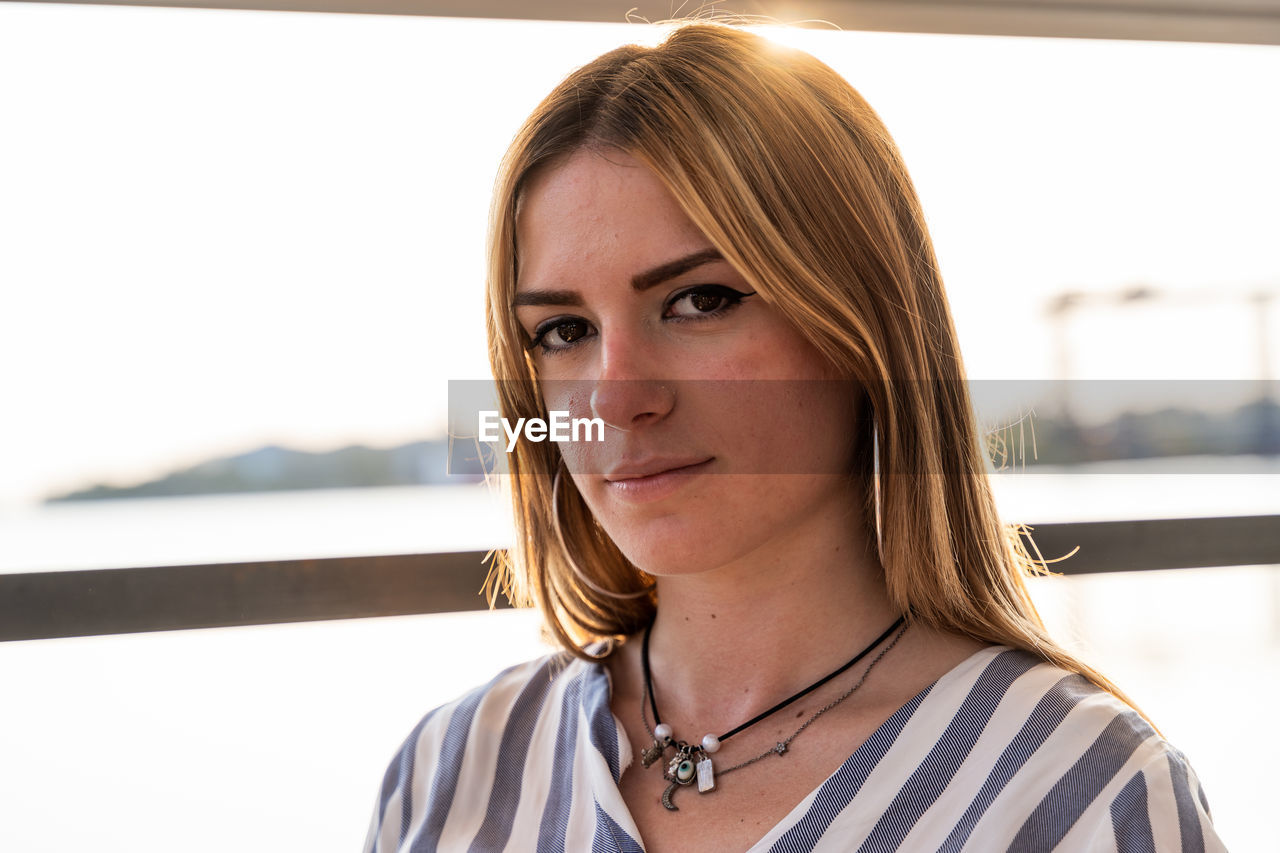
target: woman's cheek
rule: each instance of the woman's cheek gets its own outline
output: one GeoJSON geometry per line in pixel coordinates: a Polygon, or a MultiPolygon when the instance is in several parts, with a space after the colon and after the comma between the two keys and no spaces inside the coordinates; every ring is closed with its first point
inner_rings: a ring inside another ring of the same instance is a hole
{"type": "Polygon", "coordinates": [[[597,383],[593,381],[568,379],[542,379],[540,383],[545,413],[549,419],[556,419],[562,426],[556,443],[565,466],[571,474],[600,474],[605,470],[608,443],[616,439],[616,433],[594,415],[591,404],[592,394],[597,383]]]}

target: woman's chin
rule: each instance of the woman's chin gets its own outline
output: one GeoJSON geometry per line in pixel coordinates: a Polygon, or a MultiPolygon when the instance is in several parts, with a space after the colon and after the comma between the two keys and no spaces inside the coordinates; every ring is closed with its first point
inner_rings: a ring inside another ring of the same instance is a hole
{"type": "Polygon", "coordinates": [[[731,561],[738,555],[729,552],[725,541],[708,541],[707,530],[697,531],[687,531],[685,535],[670,535],[648,538],[629,538],[615,542],[629,562],[651,576],[658,578],[698,574],[731,561]]]}

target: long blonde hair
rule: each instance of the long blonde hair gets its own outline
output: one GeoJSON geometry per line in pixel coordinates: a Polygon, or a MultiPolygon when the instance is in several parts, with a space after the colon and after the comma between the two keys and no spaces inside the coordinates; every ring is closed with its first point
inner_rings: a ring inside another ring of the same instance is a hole
{"type": "MultiPolygon", "coordinates": [[[[987,478],[986,456],[967,390],[959,346],[921,207],[896,145],[875,112],[845,80],[818,59],[737,28],[710,22],[680,25],[656,48],[628,46],[611,51],[571,74],[541,103],[518,132],[502,164],[495,190],[488,247],[487,322],[490,358],[505,418],[544,416],[534,368],[512,308],[517,276],[516,212],[528,179],[583,147],[621,149],[649,166],[718,251],[843,373],[863,385],[878,428],[881,466],[882,561],[889,597],[898,610],[931,627],[1032,652],[1124,698],[1114,685],[1048,638],[1023,577],[1045,567],[1028,553],[1020,528],[1001,523],[987,478]]],[[[521,442],[509,460],[517,530],[513,551],[499,555],[489,590],[541,608],[550,631],[566,649],[585,658],[584,643],[632,635],[652,621],[656,606],[651,579],[629,562],[596,522],[569,477],[556,477],[560,454],[551,442],[521,442]]],[[[871,418],[859,419],[855,484],[867,498],[862,521],[874,538],[871,418]]]]}

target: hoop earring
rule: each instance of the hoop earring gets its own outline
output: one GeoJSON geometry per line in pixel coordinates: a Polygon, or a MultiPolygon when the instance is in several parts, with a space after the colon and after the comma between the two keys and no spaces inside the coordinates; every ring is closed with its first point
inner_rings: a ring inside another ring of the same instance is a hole
{"type": "Polygon", "coordinates": [[[877,555],[879,560],[883,566],[882,524],[881,493],[880,460],[880,452],[877,421],[873,413],[873,490],[874,514],[877,555]]]}
{"type": "Polygon", "coordinates": [[[563,533],[559,507],[560,475],[564,465],[562,457],[557,465],[552,484],[552,503],[553,525],[561,552],[578,581],[595,592],[604,596],[617,599],[628,600],[644,597],[654,590],[654,584],[632,593],[621,593],[606,589],[595,582],[579,567],[569,548],[563,533]]]}

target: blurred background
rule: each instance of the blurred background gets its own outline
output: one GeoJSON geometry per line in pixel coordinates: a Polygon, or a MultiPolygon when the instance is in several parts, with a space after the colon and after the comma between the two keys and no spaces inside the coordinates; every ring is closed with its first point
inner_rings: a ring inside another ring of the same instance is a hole
{"type": "MultiPolygon", "coordinates": [[[[620,43],[657,43],[664,29],[649,25],[3,2],[0,24],[0,575],[491,550],[511,540],[503,489],[445,471],[448,381],[487,377],[483,328],[483,242],[489,193],[499,158],[523,117],[570,70],[620,43]]],[[[846,76],[880,113],[901,148],[928,215],[993,462],[992,480],[1006,521],[1034,524],[1273,516],[1280,512],[1280,203],[1280,48],[1273,45],[766,28],[769,37],[814,53],[846,76]]],[[[0,642],[0,850],[358,850],[388,758],[421,715],[508,665],[545,652],[532,612],[479,611],[0,642]]],[[[1265,735],[1280,691],[1280,567],[1269,564],[1084,573],[1033,581],[1034,596],[1056,636],[1126,689],[1197,768],[1222,837],[1232,849],[1265,849],[1279,747],[1265,735]]]]}

